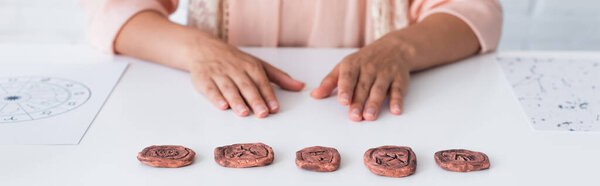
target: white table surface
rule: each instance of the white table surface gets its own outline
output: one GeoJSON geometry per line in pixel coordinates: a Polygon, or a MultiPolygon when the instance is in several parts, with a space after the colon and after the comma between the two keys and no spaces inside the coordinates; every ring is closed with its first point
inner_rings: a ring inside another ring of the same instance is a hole
{"type": "MultiPolygon", "coordinates": [[[[476,57],[413,75],[405,104],[404,115],[394,117],[385,110],[376,122],[351,122],[347,117],[347,108],[338,104],[335,98],[315,100],[308,96],[310,91],[318,85],[322,77],[345,55],[354,50],[322,49],[245,49],[306,82],[308,86],[300,93],[276,91],[282,106],[280,113],[262,119],[237,117],[232,111],[220,111],[194,91],[187,73],[131,58],[117,57],[113,60],[129,61],[131,65],[79,145],[0,145],[0,186],[30,185],[228,185],[332,185],[527,185],[597,185],[600,162],[600,133],[571,133],[533,132],[517,101],[494,60],[494,54],[476,57]],[[363,164],[362,156],[366,149],[383,145],[403,145],[412,147],[417,156],[418,164],[416,174],[405,178],[392,178],[377,176],[369,172],[363,164]],[[218,146],[247,142],[263,142],[274,148],[276,160],[268,167],[237,169],[220,167],[213,161],[213,149],[218,146]],[[183,145],[193,149],[197,154],[195,163],[183,168],[173,169],[148,167],[135,160],[137,153],[148,145],[169,144],[183,145]],[[443,170],[434,163],[433,155],[437,150],[464,148],[487,153],[491,161],[491,169],[483,171],[466,173],[456,173],[443,170]],[[295,151],[313,145],[331,146],[338,149],[342,157],[341,169],[331,173],[310,172],[297,168],[294,163],[295,151]]],[[[58,45],[6,45],[0,45],[0,64],[21,63],[46,62],[106,62],[114,59],[98,54],[86,46],[58,45]]]]}

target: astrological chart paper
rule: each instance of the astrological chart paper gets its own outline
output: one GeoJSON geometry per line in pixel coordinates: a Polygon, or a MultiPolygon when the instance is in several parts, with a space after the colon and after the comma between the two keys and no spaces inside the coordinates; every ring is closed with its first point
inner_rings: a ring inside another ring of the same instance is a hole
{"type": "Polygon", "coordinates": [[[600,131],[600,58],[580,58],[563,56],[561,57],[551,57],[539,55],[498,55],[497,60],[503,70],[508,82],[512,85],[514,92],[524,111],[530,119],[530,123],[535,130],[544,131],[600,131]]]}
{"type": "Polygon", "coordinates": [[[127,67],[127,63],[108,63],[88,64],[23,65],[3,65],[0,69],[0,144],[78,144],[100,110],[127,67]]]}

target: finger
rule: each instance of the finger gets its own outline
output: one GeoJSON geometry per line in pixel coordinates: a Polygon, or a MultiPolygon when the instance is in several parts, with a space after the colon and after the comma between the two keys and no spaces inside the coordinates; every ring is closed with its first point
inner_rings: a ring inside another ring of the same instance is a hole
{"type": "Polygon", "coordinates": [[[391,79],[381,78],[377,78],[372,86],[366,103],[365,110],[363,113],[363,116],[365,120],[371,121],[375,120],[380,110],[384,100],[386,97],[391,83],[391,79]]]}
{"type": "Polygon", "coordinates": [[[344,64],[346,65],[341,65],[339,70],[338,91],[338,101],[343,105],[349,105],[352,98],[357,81],[359,73],[360,73],[360,69],[356,66],[348,64],[344,64]]]}
{"type": "Polygon", "coordinates": [[[374,80],[374,78],[372,74],[361,73],[353,95],[352,102],[350,106],[349,116],[351,120],[356,121],[361,121],[362,119],[362,113],[364,106],[366,98],[367,98],[374,80]]]}
{"type": "Polygon", "coordinates": [[[313,98],[320,99],[327,97],[328,97],[337,86],[339,68],[339,64],[323,79],[319,87],[318,87],[311,92],[311,95],[313,98]]]}
{"type": "Polygon", "coordinates": [[[406,83],[402,83],[405,82],[400,80],[395,80],[392,84],[389,91],[390,93],[390,112],[395,115],[399,115],[402,113],[403,103],[404,94],[406,90],[406,83]]]}
{"type": "Polygon", "coordinates": [[[303,89],[305,85],[305,83],[294,79],[286,73],[271,65],[263,61],[263,65],[266,73],[269,80],[273,82],[282,88],[286,90],[295,91],[299,91],[303,89]]]}
{"type": "Polygon", "coordinates": [[[231,108],[235,111],[238,116],[240,116],[244,117],[249,115],[249,110],[246,104],[242,98],[241,96],[238,88],[232,80],[225,76],[215,76],[217,77],[213,77],[214,82],[216,83],[219,89],[222,94],[226,99],[231,108]]]}
{"type": "Polygon", "coordinates": [[[263,69],[257,69],[259,70],[255,70],[248,72],[248,74],[252,79],[258,88],[258,89],[264,100],[267,104],[271,113],[276,113],[279,109],[279,104],[274,92],[274,90],[263,69]]]}
{"type": "Polygon", "coordinates": [[[269,112],[263,99],[254,83],[246,73],[241,73],[230,76],[235,83],[239,89],[242,95],[248,104],[252,109],[256,117],[263,118],[267,116],[269,112]]]}
{"type": "Polygon", "coordinates": [[[206,97],[212,102],[214,106],[222,110],[226,110],[229,106],[226,101],[226,100],[223,96],[219,90],[219,89],[212,79],[210,77],[201,75],[202,76],[194,75],[193,73],[192,77],[192,81],[197,91],[201,93],[206,97]]]}

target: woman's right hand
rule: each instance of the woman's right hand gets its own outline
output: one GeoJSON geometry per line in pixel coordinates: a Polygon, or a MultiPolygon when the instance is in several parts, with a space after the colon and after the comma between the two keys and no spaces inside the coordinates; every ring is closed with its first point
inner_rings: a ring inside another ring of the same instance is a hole
{"type": "Polygon", "coordinates": [[[304,83],[293,79],[287,74],[265,62],[238,49],[198,29],[173,23],[166,16],[154,11],[143,11],[132,17],[121,29],[114,41],[115,52],[166,65],[175,68],[191,72],[191,77],[194,85],[199,92],[203,94],[217,107],[224,110],[231,108],[240,116],[248,116],[251,108],[257,117],[264,117],[279,110],[279,105],[270,81],[287,90],[299,91],[304,87],[304,83]]]}
{"type": "Polygon", "coordinates": [[[289,75],[258,58],[244,52],[239,49],[211,36],[201,36],[197,44],[190,45],[184,54],[191,60],[188,64],[193,84],[199,92],[203,94],[218,108],[224,110],[229,108],[233,109],[238,116],[248,116],[251,109],[256,117],[261,118],[265,117],[270,113],[276,113],[280,107],[272,86],[271,81],[286,90],[299,91],[303,89],[304,83],[291,78],[289,75]]]}

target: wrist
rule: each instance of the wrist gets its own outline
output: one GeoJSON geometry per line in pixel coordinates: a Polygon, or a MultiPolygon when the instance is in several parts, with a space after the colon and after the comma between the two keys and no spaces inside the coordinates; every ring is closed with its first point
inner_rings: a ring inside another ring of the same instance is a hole
{"type": "Polygon", "coordinates": [[[381,38],[382,40],[386,40],[389,46],[388,47],[392,49],[395,54],[399,56],[399,61],[412,71],[416,65],[417,61],[417,49],[416,44],[406,37],[404,33],[400,30],[396,31],[393,31],[381,38]]]}
{"type": "Polygon", "coordinates": [[[187,67],[186,69],[189,71],[197,65],[201,63],[206,60],[210,60],[211,56],[214,56],[214,51],[217,46],[221,41],[211,35],[210,34],[194,28],[188,28],[189,30],[185,39],[183,39],[182,58],[187,67]]]}

